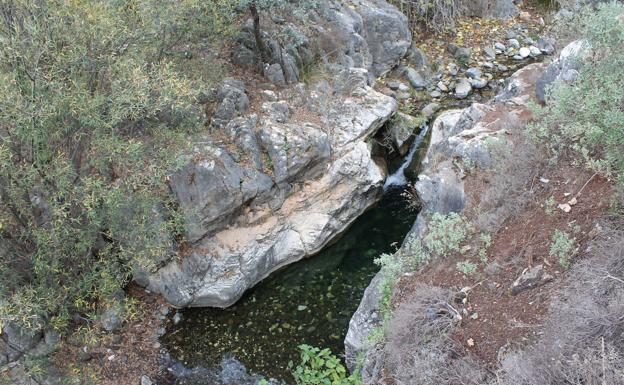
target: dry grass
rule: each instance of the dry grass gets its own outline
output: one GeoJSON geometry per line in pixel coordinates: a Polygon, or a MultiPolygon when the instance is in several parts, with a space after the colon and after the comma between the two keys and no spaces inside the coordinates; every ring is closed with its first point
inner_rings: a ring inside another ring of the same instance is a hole
{"type": "Polygon", "coordinates": [[[501,144],[492,149],[492,169],[488,170],[486,187],[475,210],[477,214],[475,220],[475,225],[483,231],[490,232],[497,230],[508,218],[520,210],[531,198],[534,194],[534,185],[539,177],[541,171],[545,165],[545,161],[538,146],[526,138],[519,138],[513,146],[512,152],[506,144],[501,144]]]}
{"type": "Polygon", "coordinates": [[[617,385],[624,384],[624,230],[611,228],[603,231],[602,235],[593,242],[588,250],[589,258],[574,267],[560,292],[559,298],[552,303],[549,317],[544,326],[543,335],[538,343],[525,351],[512,354],[503,361],[503,373],[497,383],[503,385],[587,385],[600,384],[617,385]]]}
{"type": "Polygon", "coordinates": [[[431,286],[421,285],[415,289],[410,301],[401,304],[396,311],[388,328],[385,351],[387,367],[395,382],[399,385],[409,385],[413,384],[426,385],[447,385],[479,384],[484,378],[484,371],[470,358],[459,355],[454,342],[446,336],[459,321],[453,302],[453,293],[449,290],[431,286]]]}

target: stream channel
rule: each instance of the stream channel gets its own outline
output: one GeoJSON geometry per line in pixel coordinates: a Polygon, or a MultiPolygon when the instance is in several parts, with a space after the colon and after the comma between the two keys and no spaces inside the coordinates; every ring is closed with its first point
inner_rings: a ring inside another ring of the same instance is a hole
{"type": "Polygon", "coordinates": [[[418,151],[426,133],[423,129],[413,143],[409,153],[395,173],[389,177],[384,190],[381,200],[357,219],[340,237],[316,255],[293,264],[275,273],[250,290],[234,305],[226,309],[208,308],[191,308],[182,310],[182,321],[170,328],[162,340],[172,357],[187,367],[216,367],[225,355],[231,354],[251,372],[289,382],[293,381],[287,366],[289,361],[298,362],[298,345],[305,344],[330,349],[336,355],[344,354],[344,342],[350,319],[357,308],[365,290],[378,269],[373,260],[381,254],[394,252],[400,245],[416,219],[417,211],[411,208],[403,195],[407,182],[403,176],[404,169],[418,151]]]}

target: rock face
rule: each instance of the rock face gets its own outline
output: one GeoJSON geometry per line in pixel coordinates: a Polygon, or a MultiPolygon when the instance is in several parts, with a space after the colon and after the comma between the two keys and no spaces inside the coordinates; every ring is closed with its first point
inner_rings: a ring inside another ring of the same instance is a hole
{"type": "Polygon", "coordinates": [[[258,67],[263,70],[266,78],[275,85],[282,86],[299,82],[304,71],[314,65],[319,57],[340,69],[349,68],[361,68],[369,70],[369,80],[387,74],[407,53],[412,41],[408,20],[398,9],[384,0],[350,0],[338,1],[322,0],[317,2],[315,7],[306,11],[302,21],[311,28],[300,28],[290,23],[276,23],[273,29],[280,29],[281,33],[273,34],[264,33],[263,39],[270,53],[270,63],[260,63],[254,52],[258,52],[253,34],[253,25],[249,22],[244,28],[232,53],[232,62],[245,67],[258,67]],[[304,30],[314,31],[307,36],[304,30]],[[280,34],[293,38],[279,38],[280,34]]]}
{"type": "Polygon", "coordinates": [[[536,85],[536,96],[541,103],[546,103],[548,90],[556,80],[561,79],[566,82],[570,83],[575,80],[583,60],[589,56],[591,52],[591,48],[588,42],[580,40],[571,43],[562,49],[558,59],[552,62],[547,69],[538,79],[536,85]]]}
{"type": "MultiPolygon", "coordinates": [[[[431,142],[426,156],[422,161],[421,173],[415,187],[422,202],[422,213],[438,213],[461,212],[467,204],[462,178],[463,172],[461,165],[468,163],[481,167],[487,167],[491,161],[487,143],[513,130],[520,130],[531,116],[529,105],[533,95],[535,82],[546,66],[542,64],[532,64],[516,72],[509,80],[507,88],[491,102],[486,104],[476,103],[464,110],[448,110],[439,115],[431,126],[431,142]]],[[[361,371],[364,384],[376,384],[385,383],[382,377],[384,362],[383,346],[374,346],[369,343],[367,337],[369,332],[380,323],[378,312],[379,301],[378,286],[383,272],[379,272],[368,287],[358,309],[351,319],[345,343],[347,364],[353,369],[358,358],[364,363],[361,371]]],[[[406,238],[415,237],[425,237],[427,230],[427,218],[420,214],[412,229],[406,238]]]]}
{"type": "Polygon", "coordinates": [[[262,104],[262,115],[241,116],[233,119],[224,127],[225,145],[208,139],[198,141],[188,165],[170,177],[170,184],[186,217],[188,248],[179,260],[170,262],[151,274],[136,274],[135,279],[153,291],[160,293],[174,306],[228,306],[241,297],[244,291],[281,267],[316,253],[378,199],[385,176],[384,168],[373,161],[370,146],[364,141],[372,135],[396,112],[396,100],[375,91],[367,85],[368,70],[351,68],[341,71],[332,82],[322,81],[308,90],[302,90],[303,86],[281,93],[277,101],[270,100],[262,104]],[[318,120],[296,120],[292,110],[306,106],[307,114],[318,116],[318,120]]]}

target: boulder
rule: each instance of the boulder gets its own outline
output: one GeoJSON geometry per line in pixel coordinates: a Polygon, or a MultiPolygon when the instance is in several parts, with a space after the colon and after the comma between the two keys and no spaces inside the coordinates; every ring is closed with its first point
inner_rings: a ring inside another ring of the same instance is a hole
{"type": "Polygon", "coordinates": [[[237,117],[226,126],[225,132],[233,144],[226,149],[211,140],[198,140],[186,166],[170,177],[170,186],[178,199],[187,224],[187,239],[191,245],[180,259],[169,262],[145,278],[145,283],[150,290],[161,294],[174,306],[207,306],[226,307],[237,301],[245,291],[281,267],[316,253],[380,197],[386,170],[373,161],[371,149],[366,142],[397,110],[396,100],[375,91],[367,85],[367,70],[351,68],[340,72],[331,84],[325,81],[310,87],[308,107],[317,114],[317,122],[290,123],[288,104],[278,101],[264,103],[262,117],[237,117]],[[257,150],[263,167],[258,167],[257,150]]]}
{"type": "Polygon", "coordinates": [[[562,50],[558,59],[552,62],[544,72],[538,79],[536,83],[536,96],[541,103],[546,103],[548,90],[556,80],[562,78],[562,74],[568,74],[568,80],[573,73],[569,70],[579,71],[583,59],[589,56],[591,52],[591,48],[588,42],[580,39],[569,44],[562,50]]]}

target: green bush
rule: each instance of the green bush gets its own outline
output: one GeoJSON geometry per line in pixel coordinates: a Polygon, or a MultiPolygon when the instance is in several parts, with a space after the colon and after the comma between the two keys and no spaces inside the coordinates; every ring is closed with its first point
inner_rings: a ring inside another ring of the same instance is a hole
{"type": "Polygon", "coordinates": [[[569,258],[573,255],[576,247],[576,241],[567,234],[559,230],[555,230],[549,252],[549,255],[552,256],[557,257],[559,262],[562,267],[568,268],[570,264],[569,258]]]}
{"type": "Polygon", "coordinates": [[[624,184],[624,99],[624,76],[622,76],[622,66],[624,62],[624,51],[621,46],[624,42],[624,5],[617,3],[601,4],[596,12],[584,12],[579,20],[580,33],[592,47],[593,55],[581,63],[578,77],[571,85],[559,80],[551,89],[548,105],[538,111],[539,121],[533,128],[536,139],[547,144],[553,157],[567,155],[593,170],[618,179],[620,184],[624,184]]]}
{"type": "Polygon", "coordinates": [[[429,223],[427,234],[424,239],[424,243],[428,250],[440,257],[447,257],[454,252],[462,252],[461,243],[464,241],[471,230],[471,226],[464,217],[456,213],[451,213],[444,215],[434,212],[429,223]]]}
{"type": "Polygon", "coordinates": [[[349,375],[348,371],[337,357],[333,355],[329,349],[322,349],[303,344],[299,346],[301,363],[295,367],[293,363],[289,361],[289,367],[298,385],[359,385],[362,383],[358,374],[353,374],[349,375]]]}
{"type": "Polygon", "coordinates": [[[205,39],[215,40],[226,34],[235,14],[230,1],[222,0],[208,2],[197,0],[168,1],[142,0],[127,2],[112,0],[45,1],[9,0],[1,3],[0,42],[0,256],[0,323],[15,322],[28,329],[37,329],[48,323],[62,331],[76,313],[93,320],[99,303],[110,299],[129,279],[135,267],[151,269],[171,252],[173,235],[181,233],[181,223],[167,185],[169,173],[181,165],[181,154],[188,146],[189,136],[205,127],[198,95],[209,86],[200,79],[187,77],[176,63],[183,58],[173,53],[177,48],[205,39]]]}

